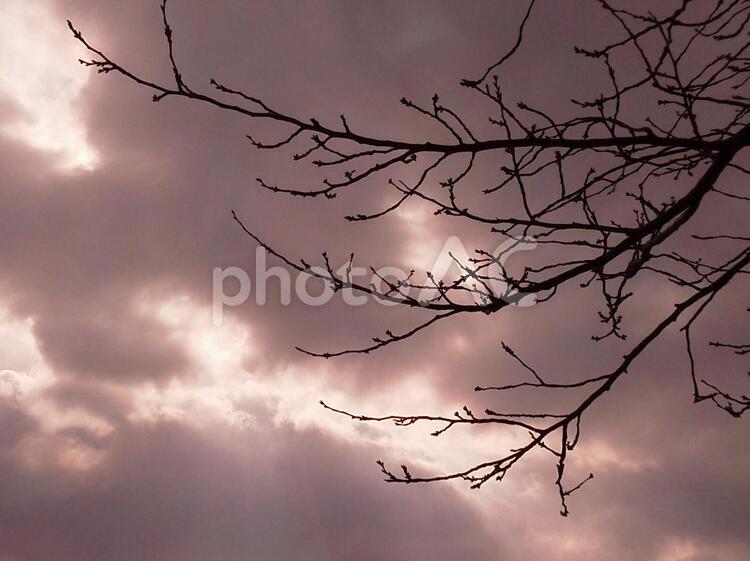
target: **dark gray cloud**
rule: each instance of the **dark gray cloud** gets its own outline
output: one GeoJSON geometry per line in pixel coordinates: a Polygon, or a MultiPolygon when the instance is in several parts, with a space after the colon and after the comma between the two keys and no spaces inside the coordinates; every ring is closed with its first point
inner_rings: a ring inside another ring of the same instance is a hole
{"type": "MultiPolygon", "coordinates": [[[[327,251],[342,263],[353,249],[364,263],[383,265],[405,260],[416,238],[430,242],[456,233],[474,241],[487,233],[426,215],[428,226],[418,231],[394,215],[372,224],[349,224],[342,216],[387,205],[391,196],[375,181],[331,201],[285,199],[254,188],[255,176],[308,184],[316,177],[290,165],[285,155],[253,153],[243,135],[279,132],[179,100],[150,104],[149,93],[110,76],[92,77],[78,100],[89,141],[101,155],[98,166],[90,172],[57,172],[52,156],[6,138],[0,139],[0,302],[18,318],[31,320],[38,353],[56,377],[34,400],[0,392],[0,557],[22,561],[306,559],[310,560],[489,559],[738,560],[747,554],[748,451],[743,424],[704,405],[692,406],[685,360],[672,337],[655,347],[586,420],[580,463],[570,464],[577,474],[595,469],[598,477],[571,499],[572,517],[559,518],[550,459],[533,458],[511,475],[508,487],[466,495],[453,486],[399,487],[382,484],[373,460],[382,456],[400,462],[404,453],[373,444],[364,428],[359,442],[327,434],[323,428],[273,421],[273,403],[248,404],[257,424],[243,430],[206,420],[206,427],[164,419],[146,422],[132,418],[138,388],[198,383],[203,375],[190,347],[154,311],[156,304],[186,295],[199,310],[210,306],[212,267],[235,265],[254,270],[254,245],[229,219],[234,208],[253,230],[299,258],[327,251]],[[90,415],[108,424],[106,430],[91,422],[45,425],[65,413],[90,415]],[[60,458],[97,458],[83,469],[73,469],[60,458]]],[[[468,102],[457,80],[480,70],[507,46],[524,6],[461,5],[454,3],[192,2],[172,6],[179,54],[188,81],[202,83],[213,76],[261,95],[290,112],[332,119],[345,112],[353,125],[381,135],[395,129],[405,137],[436,132],[398,107],[402,94],[426,100],[438,89],[457,104],[468,102]]],[[[562,379],[611,370],[627,343],[589,345],[597,324],[589,296],[574,287],[546,306],[513,310],[501,317],[463,318],[420,335],[413,345],[393,346],[376,355],[320,364],[292,350],[294,345],[338,349],[413,324],[416,314],[374,305],[354,309],[337,302],[321,307],[246,304],[229,315],[250,332],[253,349],[244,364],[258,382],[272,388],[289,368],[305,383],[310,372],[367,407],[377,394],[412,376],[422,376],[443,404],[522,408],[533,396],[504,397],[470,392],[473,386],[525,376],[497,347],[504,339],[542,370],[562,379]]],[[[521,66],[513,67],[509,90],[529,101],[571,111],[558,103],[582,92],[601,75],[573,75],[572,43],[594,40],[611,31],[595,10],[562,10],[553,6],[540,10],[521,66]]],[[[155,2],[57,0],[53,6],[62,26],[68,17],[118,59],[155,78],[169,76],[155,2]]],[[[667,311],[656,285],[643,285],[653,296],[629,309],[628,329],[644,330],[667,311]]],[[[706,354],[700,359],[728,377],[739,371],[730,357],[706,354]]],[[[736,209],[717,207],[727,228],[743,219],[736,209]]],[[[394,396],[394,405],[425,406],[416,394],[394,396]]],[[[737,332],[739,323],[706,326],[707,332],[737,332]]],[[[748,297],[746,285],[728,294],[732,300],[748,297]]],[[[468,110],[485,120],[484,110],[469,102],[468,110]]]]}
{"type": "Polygon", "coordinates": [[[261,559],[377,559],[385,555],[394,559],[412,559],[416,553],[435,559],[494,559],[497,550],[490,546],[493,540],[462,499],[448,489],[408,491],[399,487],[384,487],[368,474],[374,450],[354,449],[316,433],[275,428],[273,439],[266,432],[243,431],[212,435],[200,434],[178,426],[166,424],[146,429],[122,427],[108,445],[111,453],[106,461],[84,478],[60,476],[51,471],[28,472],[7,460],[3,460],[4,481],[0,528],[5,556],[22,559],[142,559],[146,560],[261,559]]]}

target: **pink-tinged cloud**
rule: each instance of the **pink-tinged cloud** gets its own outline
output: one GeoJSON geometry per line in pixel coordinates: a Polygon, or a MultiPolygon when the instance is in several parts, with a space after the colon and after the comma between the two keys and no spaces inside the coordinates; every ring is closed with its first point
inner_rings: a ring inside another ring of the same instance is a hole
{"type": "MultiPolygon", "coordinates": [[[[746,519],[750,513],[750,446],[745,422],[692,402],[685,360],[675,349],[674,333],[658,343],[586,420],[586,433],[570,469],[574,475],[596,472],[596,479],[571,498],[573,514],[562,520],[554,485],[554,465],[535,455],[500,485],[470,493],[462,485],[398,486],[384,484],[374,460],[381,458],[427,471],[459,468],[513,446],[521,435],[505,431],[454,431],[432,439],[431,428],[357,424],[321,409],[319,399],[365,413],[451,412],[462,406],[519,408],[535,399],[529,393],[503,398],[472,393],[474,385],[521,381],[525,373],[498,349],[504,339],[541,369],[564,378],[610,366],[624,347],[588,344],[598,322],[588,295],[571,288],[565,303],[518,309],[505,316],[461,319],[423,334],[415,342],[366,357],[316,362],[293,347],[340,348],[412,323],[413,314],[372,304],[352,309],[337,300],[323,307],[277,303],[278,286],[271,280],[267,305],[246,304],[229,310],[223,327],[211,325],[211,269],[235,265],[254,270],[255,247],[229,218],[233,208],[258,232],[300,258],[326,251],[343,261],[353,251],[375,265],[424,266],[452,234],[475,243],[487,232],[435,217],[417,203],[374,224],[348,224],[342,216],[389,203],[386,191],[371,187],[332,201],[280,198],[254,188],[255,176],[300,179],[285,157],[251,151],[243,136],[260,127],[184,101],[150,102],[149,93],[117,78],[79,74],[76,47],[64,24],[70,18],[117,58],[155,78],[168,76],[157,3],[151,1],[9,0],[0,10],[12,28],[0,41],[0,445],[0,561],[22,561],[450,560],[737,561],[750,558],[746,519]]],[[[524,8],[520,3],[350,2],[251,2],[183,0],[171,7],[179,53],[188,81],[214,76],[261,94],[293,113],[335,118],[343,112],[376,135],[397,128],[401,137],[420,136],[428,125],[406,119],[397,102],[403,94],[428,99],[436,89],[459,104],[468,100],[456,83],[505,49],[524,8]]],[[[601,77],[579,74],[570,46],[611,32],[592,5],[569,10],[552,3],[534,21],[535,34],[509,87],[516,93],[569,112],[565,101],[601,77]]],[[[674,302],[658,291],[630,311],[628,329],[646,329],[674,302]]],[[[743,329],[740,319],[727,316],[701,329],[734,336],[743,329]]],[[[717,203],[713,210],[728,228],[745,220],[741,210],[717,203]]],[[[748,297],[747,281],[723,295],[723,307],[748,297]]],[[[724,355],[704,355],[719,368],[737,365],[724,355]]]]}

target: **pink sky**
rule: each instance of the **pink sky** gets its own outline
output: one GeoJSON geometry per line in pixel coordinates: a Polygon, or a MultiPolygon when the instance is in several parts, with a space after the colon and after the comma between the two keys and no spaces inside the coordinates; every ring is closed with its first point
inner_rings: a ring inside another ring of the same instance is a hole
{"type": "MultiPolygon", "coordinates": [[[[234,208],[253,229],[295,257],[314,256],[324,249],[343,262],[352,250],[377,265],[425,263],[451,234],[474,243],[488,232],[435,217],[416,202],[376,223],[349,223],[342,217],[383,207],[393,196],[383,189],[359,189],[331,201],[284,198],[256,188],[254,177],[300,180],[286,154],[253,152],[244,137],[274,129],[180,99],[151,104],[150,93],[116,76],[99,77],[77,65],[82,53],[64,24],[69,18],[108,54],[154,80],[170,79],[156,1],[4,0],[0,14],[0,259],[0,561],[481,560],[739,561],[750,558],[750,450],[746,419],[734,419],[707,403],[695,405],[678,334],[669,332],[644,354],[621,384],[590,410],[581,444],[569,466],[573,480],[592,471],[597,477],[569,499],[570,517],[560,518],[554,463],[542,455],[530,457],[503,482],[473,492],[460,483],[400,486],[383,483],[376,458],[432,472],[459,469],[515,445],[518,434],[459,428],[433,439],[430,425],[407,428],[356,423],[322,410],[318,400],[370,414],[401,412],[448,414],[465,404],[484,409],[514,402],[472,392],[477,384],[518,382],[525,374],[498,347],[503,339],[543,369],[560,375],[608,369],[628,347],[614,341],[592,346],[597,304],[573,288],[566,300],[495,316],[458,319],[375,354],[326,361],[304,356],[293,348],[339,349],[414,323],[413,312],[371,304],[353,309],[337,301],[321,307],[276,304],[272,285],[267,306],[248,303],[228,312],[222,327],[211,325],[211,270],[232,265],[253,269],[256,248],[230,219],[234,208]]],[[[435,132],[398,105],[402,96],[428,100],[435,91],[479,120],[487,117],[457,82],[482,70],[511,45],[525,2],[253,2],[173,0],[172,15],[179,58],[187,79],[202,84],[211,76],[256,92],[293,114],[335,118],[341,113],[371,133],[416,138],[435,132]]],[[[511,93],[562,111],[573,111],[567,100],[599,81],[573,54],[572,45],[598,41],[614,32],[594,3],[544,4],[530,24],[533,38],[512,71],[511,93]]],[[[659,284],[629,310],[625,328],[639,334],[668,312],[675,297],[659,284]]],[[[747,332],[746,318],[718,316],[700,328],[734,338],[747,332]]],[[[718,205],[712,209],[726,230],[746,224],[746,211],[718,205]]],[[[721,311],[748,299],[746,278],[721,297],[721,311]]],[[[730,357],[705,355],[721,376],[739,364],[730,357]]]]}

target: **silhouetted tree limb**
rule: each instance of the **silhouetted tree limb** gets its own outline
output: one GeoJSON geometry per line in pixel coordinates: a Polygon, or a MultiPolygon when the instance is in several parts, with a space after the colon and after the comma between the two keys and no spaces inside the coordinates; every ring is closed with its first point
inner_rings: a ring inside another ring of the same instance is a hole
{"type": "MultiPolygon", "coordinates": [[[[727,284],[748,274],[748,232],[698,232],[689,229],[694,217],[710,198],[727,198],[744,205],[750,196],[717,185],[728,173],[750,174],[735,157],[750,144],[750,33],[750,1],[681,2],[678,8],[664,15],[634,13],[603,0],[598,3],[620,28],[622,37],[595,49],[575,47],[577,54],[603,66],[607,79],[605,88],[588,99],[573,100],[577,116],[563,119],[521,100],[510,101],[501,81],[508,61],[519,55],[533,19],[534,1],[529,4],[512,47],[477,78],[460,82],[487,104],[493,134],[488,137],[458,111],[445,105],[437,94],[425,105],[402,97],[401,104],[416,117],[432,121],[441,133],[419,142],[373,136],[353,128],[343,114],[335,124],[288,114],[260,98],[211,79],[212,91],[200,91],[186,83],[177,61],[165,0],[160,4],[173,81],[150,81],[120,65],[88,42],[69,21],[69,28],[94,58],[80,62],[102,73],[114,73],[152,91],[156,103],[175,96],[194,100],[247,119],[271,121],[279,126],[279,137],[265,140],[247,136],[257,150],[294,150],[292,160],[309,162],[323,173],[319,183],[305,187],[280,185],[258,177],[259,187],[299,197],[335,197],[339,192],[379,181],[396,196],[385,208],[346,216],[352,222],[376,220],[393,212],[412,199],[430,204],[437,215],[488,226],[492,233],[520,241],[532,237],[549,258],[542,266],[527,265],[520,274],[511,274],[494,254],[479,248],[470,264],[457,263],[459,273],[447,281],[434,279],[429,271],[394,280],[381,279],[381,288],[351,280],[352,253],[345,273],[337,272],[324,251],[322,268],[285,255],[254,234],[234,212],[233,218],[250,238],[288,266],[326,281],[335,291],[349,289],[433,314],[402,333],[389,332],[358,348],[324,352],[301,350],[310,355],[328,358],[353,353],[368,353],[409,338],[443,320],[465,313],[495,314],[533,293],[541,306],[572,283],[598,291],[603,303],[597,314],[605,328],[591,339],[627,339],[622,312],[625,302],[637,297],[632,280],[643,277],[668,282],[682,294],[673,311],[634,344],[613,371],[586,374],[580,380],[564,383],[539,372],[504,342],[501,349],[531,375],[527,382],[475,388],[480,392],[511,391],[520,388],[589,392],[567,413],[544,411],[499,412],[489,409],[477,416],[467,406],[453,415],[406,415],[366,416],[324,405],[328,410],[365,422],[391,421],[402,427],[421,422],[436,423],[435,437],[459,425],[498,425],[528,432],[530,440],[520,448],[455,473],[414,476],[405,465],[397,473],[378,462],[387,481],[405,483],[464,480],[477,489],[492,479],[499,480],[532,450],[542,449],[554,456],[562,515],[568,515],[566,498],[594,476],[568,486],[564,481],[566,462],[579,439],[581,417],[628,369],[634,360],[665,330],[681,321],[696,402],[709,401],[736,418],[750,409],[749,397],[724,390],[698,375],[690,330],[727,284]],[[514,192],[517,204],[513,212],[492,215],[494,194],[514,192]],[[489,185],[476,169],[480,159],[499,163],[500,176],[489,185]],[[734,258],[716,263],[710,243],[734,244],[734,258]],[[625,80],[615,61],[630,58],[639,75],[625,80]],[[654,101],[659,110],[638,119],[631,116],[646,98],[654,101]],[[674,234],[688,231],[694,242],[687,255],[674,234]],[[406,167],[419,170],[411,184],[395,176],[406,167]],[[630,209],[630,220],[613,211],[619,208],[630,209]]],[[[710,345],[742,356],[750,354],[749,343],[712,341],[710,345]]]]}

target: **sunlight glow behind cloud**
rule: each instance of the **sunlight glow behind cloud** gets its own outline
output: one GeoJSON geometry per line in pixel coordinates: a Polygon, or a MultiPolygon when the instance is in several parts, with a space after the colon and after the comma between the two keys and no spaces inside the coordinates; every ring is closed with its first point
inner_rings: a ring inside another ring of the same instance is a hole
{"type": "Polygon", "coordinates": [[[147,383],[134,388],[132,409],[129,419],[133,422],[157,423],[164,421],[184,423],[196,429],[228,428],[249,429],[256,427],[256,413],[268,412],[275,426],[287,425],[301,431],[312,428],[354,444],[374,445],[424,471],[441,471],[461,469],[473,458],[484,460],[488,449],[514,447],[522,442],[524,436],[512,431],[485,431],[467,437],[466,431],[450,431],[439,438],[429,436],[438,426],[427,424],[406,428],[395,427],[390,423],[357,423],[346,417],[334,414],[320,406],[319,400],[324,399],[330,404],[350,411],[366,413],[395,413],[407,411],[418,403],[422,413],[445,412],[449,414],[461,404],[445,402],[431,385],[426,372],[403,372],[397,381],[363,395],[353,395],[337,386],[335,375],[323,363],[314,370],[308,365],[303,373],[293,366],[257,373],[246,361],[256,353],[251,329],[235,318],[227,317],[221,327],[212,325],[210,308],[198,305],[185,296],[162,300],[144,299],[139,303],[142,313],[153,315],[171,329],[170,338],[180,343],[191,358],[190,372],[161,386],[147,383]],[[424,445],[426,437],[431,445],[427,451],[424,445]]]}
{"type": "Polygon", "coordinates": [[[80,53],[63,22],[56,18],[47,2],[22,0],[5,0],[0,5],[0,20],[3,24],[0,40],[0,100],[11,107],[12,117],[0,123],[0,129],[4,134],[19,140],[36,149],[56,154],[62,167],[66,169],[93,169],[97,161],[97,152],[87,141],[86,132],[78,105],[78,98],[88,79],[88,74],[77,63],[80,53]]]}
{"type": "Polygon", "coordinates": [[[14,451],[27,467],[41,469],[52,466],[74,471],[85,471],[98,465],[104,458],[104,452],[91,442],[106,437],[114,429],[107,421],[79,407],[62,407],[49,398],[47,391],[57,383],[58,379],[44,361],[33,333],[33,321],[15,319],[0,305],[0,357],[0,401],[17,408],[36,422],[36,429],[25,435],[16,446],[14,451]]]}

